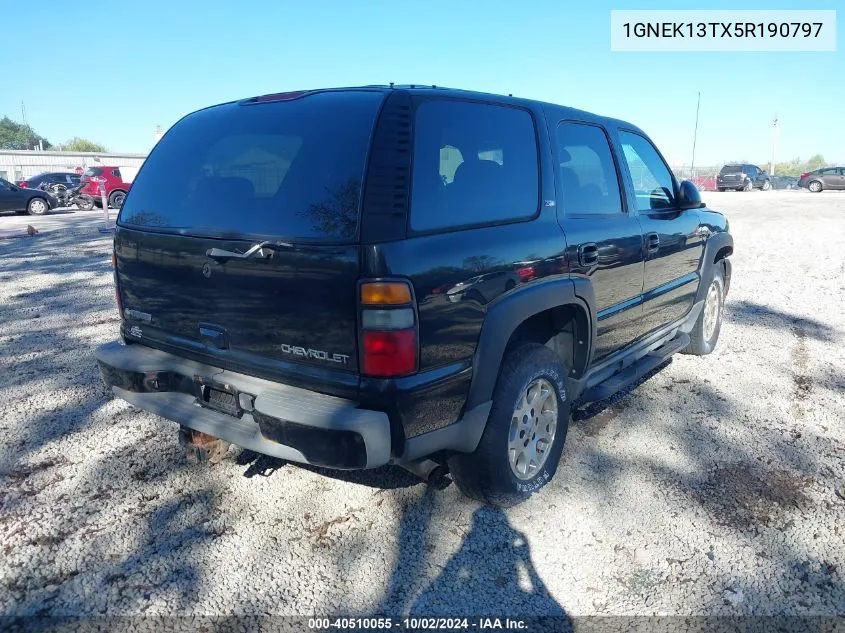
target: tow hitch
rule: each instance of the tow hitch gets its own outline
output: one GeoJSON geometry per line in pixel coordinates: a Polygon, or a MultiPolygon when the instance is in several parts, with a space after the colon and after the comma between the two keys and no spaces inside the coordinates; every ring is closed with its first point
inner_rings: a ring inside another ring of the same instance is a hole
{"type": "Polygon", "coordinates": [[[209,463],[213,464],[218,463],[223,460],[228,450],[230,443],[210,435],[182,426],[180,426],[179,433],[179,437],[180,445],[186,447],[186,455],[189,462],[194,464],[209,463]]]}

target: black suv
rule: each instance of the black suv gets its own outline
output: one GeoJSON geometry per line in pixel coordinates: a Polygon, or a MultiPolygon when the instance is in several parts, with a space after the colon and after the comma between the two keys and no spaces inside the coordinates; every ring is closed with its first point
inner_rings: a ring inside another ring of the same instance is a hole
{"type": "Polygon", "coordinates": [[[19,187],[34,189],[46,184],[46,188],[53,192],[70,189],[79,185],[81,176],[78,174],[70,172],[44,172],[17,182],[19,187]]]}
{"type": "Polygon", "coordinates": [[[733,189],[737,191],[751,191],[754,189],[759,189],[763,191],[768,191],[771,187],[771,179],[768,173],[762,170],[757,166],[749,164],[729,164],[722,167],[717,177],[717,187],[718,191],[724,191],[727,189],[733,189]]]}
{"type": "Polygon", "coordinates": [[[114,269],[122,340],[98,348],[96,354],[104,381],[124,400],[181,424],[181,437],[215,457],[212,437],[286,460],[342,469],[375,468],[392,462],[424,475],[450,471],[459,487],[470,496],[503,506],[519,502],[548,482],[558,466],[573,405],[604,399],[647,373],[677,351],[707,355],[718,341],[723,303],[730,284],[733,243],[725,216],[706,208],[692,182],[678,182],[648,136],[633,125],[565,107],[516,98],[431,87],[387,86],[322,90],[261,96],[211,107],[186,116],[162,138],[143,165],[119,215],[114,240],[114,269]]]}

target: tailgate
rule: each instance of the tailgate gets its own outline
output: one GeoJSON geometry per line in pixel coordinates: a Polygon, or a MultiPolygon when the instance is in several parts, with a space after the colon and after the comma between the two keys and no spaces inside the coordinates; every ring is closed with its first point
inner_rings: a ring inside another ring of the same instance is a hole
{"type": "Polygon", "coordinates": [[[168,349],[177,348],[213,364],[256,376],[317,376],[315,369],[349,375],[348,383],[357,380],[357,319],[356,284],[359,274],[359,220],[361,192],[373,128],[383,96],[379,91],[347,90],[275,96],[220,105],[191,114],[173,126],[157,144],[138,173],[119,214],[115,242],[118,284],[124,307],[125,337],[168,349]]]}

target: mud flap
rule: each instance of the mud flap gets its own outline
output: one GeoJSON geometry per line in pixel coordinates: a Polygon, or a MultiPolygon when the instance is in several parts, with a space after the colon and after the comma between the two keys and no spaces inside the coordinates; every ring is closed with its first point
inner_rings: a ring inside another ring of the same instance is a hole
{"type": "Polygon", "coordinates": [[[182,426],[179,427],[179,438],[180,444],[186,448],[186,455],[189,462],[193,464],[200,464],[207,463],[216,464],[223,460],[228,451],[230,443],[226,441],[204,433],[182,426]]]}

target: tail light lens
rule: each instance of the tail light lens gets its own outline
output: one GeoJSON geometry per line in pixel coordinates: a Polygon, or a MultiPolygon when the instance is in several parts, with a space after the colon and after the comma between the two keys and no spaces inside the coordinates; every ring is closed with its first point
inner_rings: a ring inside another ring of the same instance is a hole
{"type": "Polygon", "coordinates": [[[123,309],[122,300],[119,287],[117,268],[116,252],[113,249],[112,255],[113,277],[115,292],[116,305],[121,319],[123,318],[123,309]]]}
{"type": "Polygon", "coordinates": [[[531,266],[516,269],[516,273],[522,282],[529,281],[535,277],[535,269],[531,266]]]}
{"type": "Polygon", "coordinates": [[[20,185],[17,185],[21,188],[29,188],[29,184],[25,181],[18,184],[20,185]]]}
{"type": "Polygon", "coordinates": [[[807,177],[811,174],[808,172],[804,172],[806,173],[802,173],[800,177],[802,179],[807,177]]]}
{"type": "Polygon", "coordinates": [[[417,333],[418,327],[411,288],[407,282],[385,282],[363,282],[360,287],[361,361],[361,372],[368,377],[386,378],[410,375],[417,371],[417,333]]]}

